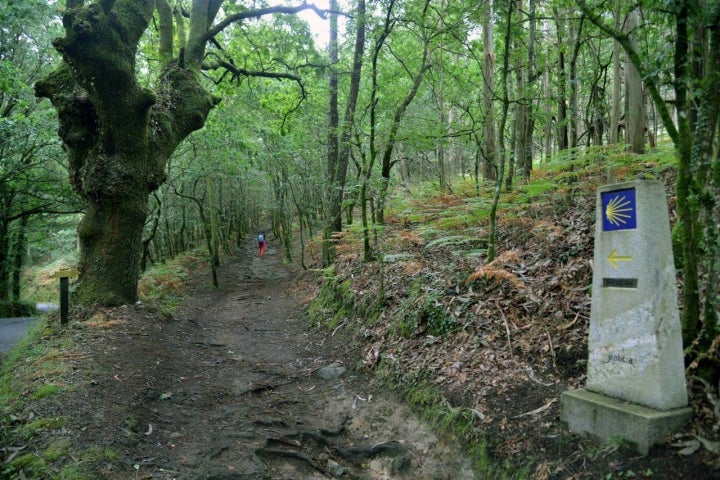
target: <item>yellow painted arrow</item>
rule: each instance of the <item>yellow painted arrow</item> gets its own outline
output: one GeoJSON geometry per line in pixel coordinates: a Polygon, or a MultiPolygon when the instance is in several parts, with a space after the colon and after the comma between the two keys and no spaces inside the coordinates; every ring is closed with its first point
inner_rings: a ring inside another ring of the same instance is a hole
{"type": "Polygon", "coordinates": [[[66,269],[62,269],[54,273],[52,276],[56,278],[71,277],[76,277],[79,275],[79,271],[75,268],[70,268],[66,269]]]}
{"type": "Polygon", "coordinates": [[[617,255],[617,250],[615,249],[610,252],[610,254],[608,257],[609,262],[613,268],[617,268],[618,266],[618,262],[624,261],[629,262],[633,260],[632,256],[625,256],[617,255]]]}

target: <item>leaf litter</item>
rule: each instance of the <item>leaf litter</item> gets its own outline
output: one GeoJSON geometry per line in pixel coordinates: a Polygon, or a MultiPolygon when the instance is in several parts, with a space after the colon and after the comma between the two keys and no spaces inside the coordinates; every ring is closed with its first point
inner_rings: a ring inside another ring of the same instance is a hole
{"type": "MultiPolygon", "coordinates": [[[[349,255],[336,262],[337,284],[346,284],[354,298],[378,297],[383,308],[377,319],[369,324],[367,318],[345,319],[358,322],[356,342],[362,346],[364,367],[369,370],[390,371],[408,378],[422,378],[441,389],[449,407],[466,409],[476,416],[474,428],[487,442],[492,454],[499,462],[509,462],[529,472],[526,478],[585,479],[609,478],[618,472],[612,464],[654,479],[720,478],[720,427],[720,418],[707,391],[717,395],[717,386],[689,384],[689,392],[696,415],[687,427],[667,443],[655,447],[646,457],[640,457],[629,447],[606,450],[604,446],[569,433],[559,421],[561,393],[585,386],[587,362],[587,336],[590,316],[595,200],[594,187],[556,193],[555,200],[508,208],[498,215],[498,256],[490,263],[476,253],[484,240],[478,237],[475,242],[449,242],[448,238],[464,238],[462,232],[438,232],[427,225],[445,209],[468,209],[461,195],[418,201],[414,209],[429,209],[417,224],[400,214],[389,217],[379,246],[385,258],[393,258],[379,269],[376,264],[363,263],[359,255],[349,255]],[[439,308],[449,326],[439,335],[433,331],[434,313],[439,308]],[[562,195],[571,196],[573,201],[557,201],[562,195]],[[426,232],[433,230],[439,242],[426,232]]],[[[343,251],[356,252],[362,249],[358,236],[346,235],[340,238],[343,251]]],[[[672,191],[673,177],[666,176],[666,190],[672,191]]]]}

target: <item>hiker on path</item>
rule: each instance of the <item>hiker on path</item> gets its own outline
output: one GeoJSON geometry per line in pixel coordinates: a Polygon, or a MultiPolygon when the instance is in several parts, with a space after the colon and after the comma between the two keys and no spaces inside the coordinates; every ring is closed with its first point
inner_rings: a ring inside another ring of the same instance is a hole
{"type": "Polygon", "coordinates": [[[260,232],[257,237],[259,250],[259,255],[262,259],[263,258],[265,253],[266,245],[265,233],[264,232],[260,232]]]}

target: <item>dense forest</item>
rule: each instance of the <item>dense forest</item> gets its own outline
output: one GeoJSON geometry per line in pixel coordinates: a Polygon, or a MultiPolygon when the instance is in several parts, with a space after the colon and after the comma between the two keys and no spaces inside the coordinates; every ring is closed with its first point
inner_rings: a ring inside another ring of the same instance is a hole
{"type": "Polygon", "coordinates": [[[573,0],[500,0],[481,2],[435,0],[331,1],[328,5],[192,0],[5,1],[0,15],[0,297],[6,301],[22,299],[20,273],[27,262],[52,261],[56,252],[72,250],[77,226],[79,280],[76,300],[110,306],[136,302],[139,273],[150,264],[162,262],[193,247],[206,246],[216,266],[221,255],[259,225],[269,225],[285,246],[290,260],[292,242],[323,236],[323,265],[333,263],[333,235],[359,221],[364,235],[364,260],[374,261],[387,198],[430,181],[441,191],[450,191],[455,177],[472,178],[478,195],[484,182],[496,185],[487,241],[487,261],[496,257],[495,220],[498,196],[530,178],[534,166],[558,156],[574,156],[585,149],[621,145],[638,154],[670,142],[677,155],[675,258],[682,280],[682,321],[684,342],[701,356],[717,339],[718,281],[720,274],[718,122],[720,115],[720,3],[710,0],[645,1],[573,0]],[[329,34],[326,44],[297,13],[309,11],[329,34]]]}

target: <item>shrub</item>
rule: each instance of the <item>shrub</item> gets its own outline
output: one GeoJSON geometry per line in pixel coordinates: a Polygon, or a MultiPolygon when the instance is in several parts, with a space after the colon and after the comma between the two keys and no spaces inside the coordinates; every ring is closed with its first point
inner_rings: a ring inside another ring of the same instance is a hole
{"type": "Polygon", "coordinates": [[[0,301],[0,317],[6,318],[23,317],[31,317],[37,315],[37,309],[35,305],[29,302],[11,301],[0,301]]]}

